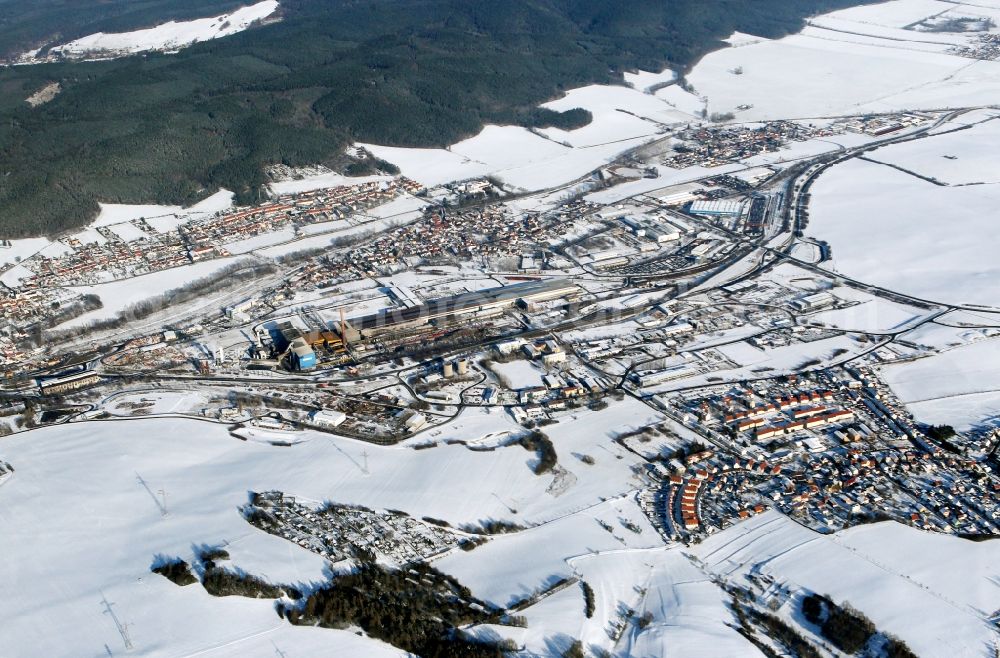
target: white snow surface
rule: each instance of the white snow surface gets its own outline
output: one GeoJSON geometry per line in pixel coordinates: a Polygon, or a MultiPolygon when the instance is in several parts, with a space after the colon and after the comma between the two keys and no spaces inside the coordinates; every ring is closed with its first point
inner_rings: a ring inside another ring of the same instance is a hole
{"type": "MultiPolygon", "coordinates": [[[[471,552],[455,552],[438,561],[439,568],[454,575],[483,599],[501,605],[511,605],[553,584],[561,578],[571,577],[574,573],[572,558],[584,554],[603,551],[616,552],[629,548],[643,548],[660,545],[662,541],[631,498],[617,498],[588,508],[580,512],[522,532],[498,536],[471,552]],[[624,528],[621,519],[628,519],[644,531],[638,534],[624,528]],[[616,528],[613,535],[599,525],[598,519],[616,528]],[[531,561],[522,559],[531,554],[531,561]]],[[[585,465],[572,468],[578,473],[585,465]]]]}
{"type": "Polygon", "coordinates": [[[650,88],[659,85],[672,82],[677,79],[677,73],[670,69],[666,69],[658,73],[639,70],[635,72],[625,72],[624,77],[626,84],[640,91],[649,92],[650,88]]]}
{"type": "Polygon", "coordinates": [[[497,362],[492,365],[492,370],[508,380],[511,388],[517,389],[541,385],[544,372],[535,366],[532,362],[525,359],[519,359],[508,362],[497,362]]]}
{"type": "Polygon", "coordinates": [[[855,289],[841,286],[831,291],[838,299],[857,303],[852,306],[810,314],[803,319],[812,324],[819,323],[826,326],[842,328],[848,330],[884,333],[900,331],[911,325],[926,312],[920,309],[882,298],[873,296],[855,289]]]}
{"type": "MultiPolygon", "coordinates": [[[[690,656],[703,656],[707,658],[725,658],[758,657],[763,655],[757,648],[731,627],[736,624],[726,594],[676,549],[660,554],[652,563],[647,579],[643,584],[648,590],[638,614],[653,613],[652,623],[643,631],[632,630],[628,637],[627,655],[637,658],[686,658],[690,656]]],[[[605,563],[618,556],[608,556],[605,563]]]]}
{"type": "MultiPolygon", "coordinates": [[[[323,578],[323,560],[291,543],[251,528],[235,509],[246,501],[247,489],[281,483],[290,488],[297,483],[292,448],[264,447],[231,439],[223,427],[194,421],[142,420],[60,427],[26,434],[4,442],[5,458],[18,462],[17,475],[2,488],[0,551],[4,556],[0,568],[6,591],[18,593],[0,600],[0,615],[4,620],[5,650],[14,655],[79,656],[122,652],[124,643],[111,617],[103,611],[102,596],[112,603],[116,615],[127,627],[136,656],[274,656],[276,647],[312,655],[328,654],[389,656],[402,654],[383,644],[338,631],[296,628],[277,618],[271,601],[211,597],[198,584],[180,588],[149,570],[160,557],[181,557],[191,562],[197,546],[226,546],[236,566],[280,582],[309,583],[323,578]],[[162,517],[155,498],[161,488],[167,492],[167,515],[162,517]]],[[[354,469],[350,462],[324,442],[314,445],[333,469],[354,469]]]]}
{"type": "Polygon", "coordinates": [[[964,7],[934,0],[894,0],[884,3],[848,9],[815,18],[804,31],[778,40],[750,39],[734,34],[731,47],[710,53],[697,64],[687,78],[700,95],[707,96],[709,112],[738,112],[739,119],[814,117],[921,108],[985,105],[994,103],[1000,88],[1000,62],[973,60],[944,52],[954,44],[972,44],[976,34],[942,34],[900,29],[950,9],[952,16],[991,14],[991,7],[964,7]],[[749,110],[737,111],[737,105],[753,105],[749,110]]]}
{"type": "Polygon", "coordinates": [[[1000,339],[978,341],[913,361],[883,366],[883,375],[894,391],[919,420],[932,423],[943,422],[961,427],[976,425],[1000,413],[1000,339]],[[946,413],[954,416],[944,419],[946,413]]]}
{"type": "Polygon", "coordinates": [[[677,85],[671,85],[660,89],[655,92],[655,96],[660,99],[677,110],[686,114],[690,114],[692,117],[699,116],[705,105],[704,100],[698,96],[689,92],[677,85]]]}
{"type": "Polygon", "coordinates": [[[93,321],[116,317],[120,312],[133,305],[145,300],[182,287],[196,280],[208,277],[238,261],[240,257],[230,257],[204,261],[102,284],[69,287],[68,290],[81,294],[95,294],[100,297],[104,307],[79,316],[65,323],[61,327],[83,326],[93,321]]]}
{"type": "Polygon", "coordinates": [[[993,119],[980,122],[965,129],[924,139],[919,139],[880,149],[871,155],[871,159],[900,167],[918,174],[950,185],[991,184],[1000,183],[1000,162],[995,147],[1000,141],[1000,120],[993,119]]]}
{"type": "Polygon", "coordinates": [[[279,7],[277,0],[263,0],[255,4],[238,9],[230,13],[212,17],[179,22],[172,21],[149,28],[122,33],[95,33],[53,48],[53,52],[71,55],[100,55],[123,53],[134,53],[157,50],[175,50],[199,42],[227,36],[243,31],[253,24],[273,14],[279,7]]]}
{"type": "Polygon", "coordinates": [[[493,174],[511,187],[523,191],[547,190],[571,183],[614,160],[621,152],[661,136],[667,127],[692,120],[694,112],[700,111],[701,100],[673,85],[658,91],[655,96],[639,89],[672,79],[670,70],[657,74],[627,74],[626,79],[636,87],[616,85],[593,85],[570,90],[561,98],[542,105],[559,112],[582,107],[591,112],[594,119],[587,125],[570,131],[553,128],[530,130],[515,126],[488,125],[478,134],[444,149],[421,149],[358,144],[378,157],[397,165],[405,175],[429,187],[493,174]]]}
{"type": "Polygon", "coordinates": [[[856,527],[834,535],[818,535],[772,510],[710,537],[691,550],[710,571],[736,579],[752,572],[773,577],[789,589],[826,594],[839,603],[847,602],[863,612],[882,630],[899,636],[920,656],[988,657],[1000,636],[987,620],[1000,606],[1000,588],[996,581],[996,565],[1000,557],[1000,544],[993,542],[975,543],[952,536],[929,533],[891,522],[856,527]]]}
{"type": "Polygon", "coordinates": [[[639,137],[653,137],[662,130],[663,124],[671,124],[691,119],[656,97],[628,87],[605,85],[591,85],[570,90],[562,98],[546,103],[542,106],[557,111],[565,111],[580,107],[590,111],[594,117],[591,123],[581,128],[569,131],[555,128],[543,129],[539,132],[556,141],[570,144],[575,147],[585,147],[618,142],[639,137]]]}
{"type": "MultiPolygon", "coordinates": [[[[933,301],[970,304],[1000,305],[1000,271],[992,241],[983,237],[993,235],[995,225],[993,212],[1000,201],[1000,185],[939,186],[885,165],[853,159],[823,172],[813,187],[808,232],[814,237],[825,240],[832,246],[833,266],[838,272],[865,282],[933,301]]],[[[894,151],[894,146],[874,151],[876,157],[894,151]]],[[[998,157],[995,152],[991,161],[998,163],[998,157]]]]}
{"type": "Polygon", "coordinates": [[[45,238],[25,238],[25,239],[10,240],[10,246],[4,246],[0,247],[0,266],[10,265],[34,255],[50,244],[49,240],[45,238]]]}
{"type": "MultiPolygon", "coordinates": [[[[568,416],[547,429],[571,475],[563,476],[566,486],[552,493],[553,475],[537,476],[529,469],[533,456],[518,445],[480,453],[455,445],[417,451],[402,447],[384,448],[306,431],[300,444],[280,448],[232,439],[223,425],[196,420],[152,419],[80,423],[28,432],[3,440],[3,458],[17,465],[17,474],[0,489],[0,554],[0,578],[15,595],[0,599],[5,647],[17,655],[75,656],[105,654],[104,644],[119,652],[124,642],[100,602],[104,594],[129,628],[136,655],[274,655],[274,646],[293,646],[305,655],[379,655],[396,653],[347,633],[293,628],[277,618],[270,602],[211,598],[196,585],[180,588],[148,571],[159,557],[192,559],[196,546],[226,546],[235,567],[281,583],[310,583],[323,579],[323,562],[317,555],[249,526],[236,509],[247,501],[247,492],[281,489],[307,500],[355,503],[442,518],[456,525],[494,518],[531,524],[563,517],[594,506],[604,506],[608,521],[617,521],[621,506],[601,501],[627,495],[636,458],[608,441],[609,436],[657,417],[642,404],[626,399],[599,415],[568,416]],[[588,466],[573,458],[574,451],[593,452],[597,463],[588,466]],[[167,515],[160,512],[160,489],[167,493],[167,515]],[[368,474],[361,468],[361,452],[368,452],[368,474]],[[324,651],[313,651],[314,642],[327,641],[324,651]]],[[[470,424],[496,429],[502,410],[463,412],[451,426],[437,429],[442,439],[469,438],[470,424]]],[[[649,527],[640,536],[622,529],[632,543],[657,541],[649,527]]],[[[621,545],[591,519],[585,519],[614,545],[621,545]]],[[[637,511],[628,515],[642,523],[637,511]]]]}
{"type": "MultiPolygon", "coordinates": [[[[453,145],[447,149],[431,149],[392,147],[369,144],[358,144],[377,156],[398,166],[404,175],[430,187],[454,181],[493,175],[512,187],[522,190],[544,190],[569,183],[610,162],[622,151],[648,140],[650,131],[644,130],[644,135],[585,148],[575,148],[516,126],[486,126],[478,135],[453,145]]],[[[628,90],[640,97],[652,98],[633,90],[628,90]]]]}
{"type": "Polygon", "coordinates": [[[376,181],[390,181],[394,178],[389,175],[376,175],[357,177],[350,177],[334,172],[327,172],[271,183],[269,187],[274,195],[278,195],[302,193],[318,189],[361,184],[376,181]]]}

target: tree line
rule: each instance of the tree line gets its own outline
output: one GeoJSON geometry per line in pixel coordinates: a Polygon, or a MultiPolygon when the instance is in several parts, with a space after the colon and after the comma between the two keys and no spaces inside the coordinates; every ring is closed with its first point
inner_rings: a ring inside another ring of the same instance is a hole
{"type": "MultiPolygon", "coordinates": [[[[611,0],[285,0],[281,22],[186,48],[175,54],[148,54],[101,62],[58,63],[0,69],[0,236],[15,237],[53,233],[85,225],[98,213],[98,202],[191,204],[223,187],[234,192],[239,203],[257,202],[265,192],[269,165],[341,164],[344,147],[355,141],[401,146],[444,146],[478,133],[485,123],[574,128],[589,122],[589,113],[578,109],[561,113],[537,108],[568,89],[594,83],[622,84],[624,70],[658,70],[668,65],[683,70],[736,29],[773,38],[798,29],[805,15],[854,4],[861,0],[772,0],[764,4],[733,0],[618,1],[611,0]],[[55,80],[63,90],[50,102],[32,109],[23,101],[28,95],[55,80]]],[[[182,0],[183,6],[197,6],[197,0],[182,0]]]]}

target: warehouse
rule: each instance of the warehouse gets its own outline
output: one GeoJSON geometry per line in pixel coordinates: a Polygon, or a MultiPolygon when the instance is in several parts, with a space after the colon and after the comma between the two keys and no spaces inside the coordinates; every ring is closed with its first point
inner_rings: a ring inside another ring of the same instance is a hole
{"type": "Polygon", "coordinates": [[[626,216],[621,218],[622,223],[626,225],[637,237],[643,237],[646,233],[646,228],[645,223],[633,216],[626,216]]]}
{"type": "Polygon", "coordinates": [[[647,387],[679,379],[693,376],[699,374],[699,371],[690,365],[683,363],[660,370],[637,373],[633,373],[631,377],[636,384],[641,387],[647,387]]]}
{"type": "Polygon", "coordinates": [[[55,377],[38,379],[38,384],[40,391],[43,395],[59,394],[91,386],[100,382],[102,378],[96,373],[89,370],[83,370],[71,374],[55,377]]]}
{"type": "Polygon", "coordinates": [[[395,284],[390,280],[378,281],[387,291],[392,298],[405,307],[417,305],[420,303],[420,300],[408,287],[395,284]]]}
{"type": "Polygon", "coordinates": [[[680,233],[676,229],[666,230],[660,228],[652,227],[646,229],[645,236],[650,240],[657,243],[661,243],[679,240],[680,238],[680,233]]]}
{"type": "Polygon", "coordinates": [[[816,311],[833,306],[838,299],[828,292],[818,292],[792,301],[791,306],[799,311],[816,311]]]}
{"type": "Polygon", "coordinates": [[[703,189],[702,186],[696,183],[683,184],[667,187],[650,193],[650,196],[657,198],[662,203],[668,205],[681,205],[688,202],[697,200],[699,197],[694,193],[703,189]]]}
{"type": "Polygon", "coordinates": [[[461,316],[476,314],[495,314],[514,305],[520,300],[527,302],[540,302],[566,297],[579,291],[572,282],[560,279],[531,281],[460,294],[444,298],[430,300],[423,304],[404,308],[384,309],[377,313],[348,320],[349,326],[361,332],[362,337],[368,338],[392,331],[402,331],[418,328],[433,323],[447,322],[461,316]]]}
{"type": "Polygon", "coordinates": [[[347,418],[346,414],[335,410],[328,410],[324,409],[315,411],[310,414],[310,418],[314,424],[322,427],[331,428],[335,428],[344,422],[347,418]]]}
{"type": "Polygon", "coordinates": [[[689,209],[690,214],[717,217],[734,217],[738,216],[742,213],[744,205],[742,201],[730,200],[710,200],[706,201],[696,201],[692,203],[689,209]]]}

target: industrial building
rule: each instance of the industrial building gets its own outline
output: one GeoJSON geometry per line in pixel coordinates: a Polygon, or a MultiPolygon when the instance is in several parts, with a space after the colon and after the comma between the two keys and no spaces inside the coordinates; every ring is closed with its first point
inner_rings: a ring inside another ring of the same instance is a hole
{"type": "Polygon", "coordinates": [[[302,330],[290,321],[285,321],[278,324],[277,328],[278,334],[275,338],[275,343],[279,350],[283,351],[288,349],[293,341],[303,336],[302,330]]]}
{"type": "Polygon", "coordinates": [[[546,366],[564,362],[567,356],[562,347],[553,339],[546,339],[541,341],[525,344],[522,349],[527,357],[531,359],[540,359],[546,366]]]}
{"type": "Polygon", "coordinates": [[[744,205],[743,201],[731,200],[707,200],[692,202],[689,208],[690,214],[714,217],[734,217],[738,216],[742,213],[744,205]]]}
{"type": "Polygon", "coordinates": [[[522,348],[525,343],[524,339],[516,337],[500,341],[494,344],[494,348],[500,355],[510,355],[522,348]]]}
{"type": "Polygon", "coordinates": [[[645,235],[647,229],[646,228],[645,222],[633,216],[626,216],[621,218],[621,220],[637,237],[641,237],[645,235]]]}
{"type": "Polygon", "coordinates": [[[679,379],[693,376],[699,374],[700,370],[687,363],[682,363],[660,370],[637,373],[633,373],[632,380],[641,387],[647,387],[679,379]]]}
{"type": "Polygon", "coordinates": [[[406,409],[396,416],[401,422],[406,431],[413,433],[418,431],[427,425],[428,421],[426,416],[421,413],[411,409],[406,409]]]}
{"type": "Polygon", "coordinates": [[[289,361],[289,366],[295,370],[304,370],[310,368],[315,367],[317,363],[317,357],[315,352],[310,345],[306,342],[304,338],[300,337],[293,340],[290,344],[287,352],[289,361]]]}
{"type": "Polygon", "coordinates": [[[311,421],[316,425],[328,428],[335,428],[346,421],[347,417],[344,413],[334,410],[324,410],[313,411],[310,417],[311,421]]]}
{"type": "Polygon", "coordinates": [[[680,205],[700,198],[694,193],[700,191],[704,188],[696,183],[683,184],[667,187],[650,193],[650,195],[660,200],[661,203],[668,205],[680,205]]]}
{"type": "Polygon", "coordinates": [[[96,373],[89,370],[84,370],[56,377],[44,378],[39,378],[37,381],[41,395],[54,395],[80,389],[91,386],[100,382],[102,378],[96,373]]]}
{"type": "Polygon", "coordinates": [[[643,237],[652,242],[658,244],[678,240],[680,237],[680,233],[672,224],[664,223],[665,225],[654,223],[649,217],[643,218],[632,216],[625,216],[620,219],[630,230],[637,237],[643,237]]]}
{"type": "Polygon", "coordinates": [[[657,227],[651,227],[646,229],[645,236],[650,240],[656,243],[662,243],[679,240],[680,238],[680,233],[675,229],[671,228],[667,230],[657,227]]]}
{"type": "Polygon", "coordinates": [[[791,306],[797,310],[805,312],[810,311],[816,311],[830,307],[836,304],[837,298],[828,292],[819,292],[792,301],[791,306]]]}
{"type": "Polygon", "coordinates": [[[287,368],[294,370],[302,370],[317,366],[318,360],[313,345],[323,344],[322,332],[309,332],[307,336],[289,320],[278,324],[278,348],[281,352],[282,358],[287,358],[287,368]]]}
{"type": "Polygon", "coordinates": [[[548,301],[569,296],[578,292],[577,285],[562,279],[531,281],[460,294],[428,301],[422,304],[402,308],[382,310],[374,314],[351,319],[346,323],[348,331],[356,329],[365,339],[391,332],[412,330],[432,324],[441,324],[469,315],[484,316],[497,314],[521,301],[525,303],[548,301]]]}

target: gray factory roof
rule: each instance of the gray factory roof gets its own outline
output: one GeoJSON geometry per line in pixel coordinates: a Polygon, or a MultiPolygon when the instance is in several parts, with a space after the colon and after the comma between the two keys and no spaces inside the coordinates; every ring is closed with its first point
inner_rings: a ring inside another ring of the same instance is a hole
{"type": "Polygon", "coordinates": [[[423,304],[397,309],[387,309],[375,314],[349,319],[350,325],[358,330],[368,330],[415,322],[420,320],[427,321],[449,315],[459,314],[485,308],[493,308],[514,303],[518,299],[530,299],[544,297],[553,298],[571,291],[576,285],[565,279],[548,279],[531,281],[459,294],[452,296],[430,300],[423,304]]]}
{"type": "Polygon", "coordinates": [[[289,350],[296,355],[300,357],[314,352],[314,350],[306,343],[304,339],[300,337],[293,340],[289,346],[289,350]]]}

